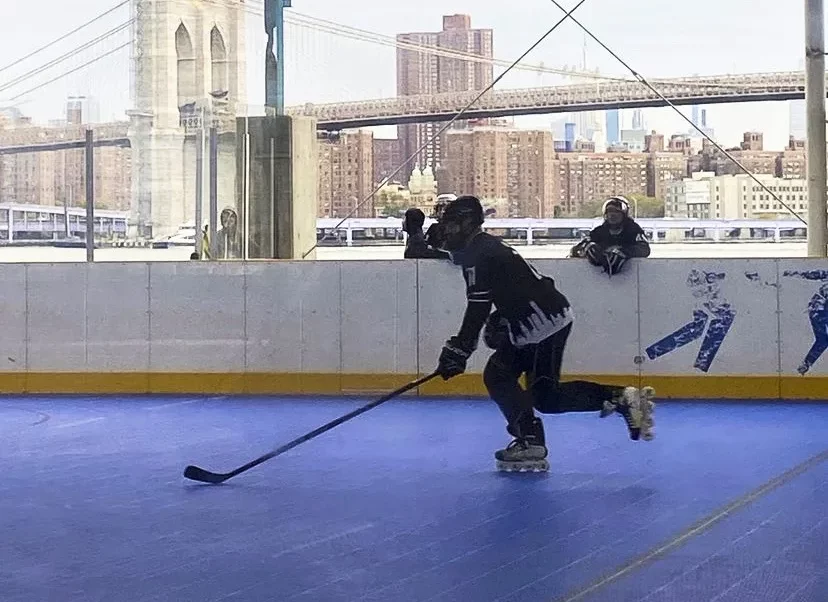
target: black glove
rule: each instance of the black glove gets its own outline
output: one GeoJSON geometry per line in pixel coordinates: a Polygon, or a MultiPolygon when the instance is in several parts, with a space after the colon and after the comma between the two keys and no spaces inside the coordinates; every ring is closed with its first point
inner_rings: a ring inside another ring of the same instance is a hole
{"type": "Polygon", "coordinates": [[[613,247],[605,253],[606,261],[606,270],[610,276],[617,274],[621,271],[628,260],[627,254],[619,247],[613,247]]]}
{"type": "Polygon", "coordinates": [[[456,337],[451,337],[443,347],[438,362],[437,373],[445,380],[452,378],[465,372],[467,361],[472,353],[461,345],[456,337]]]}
{"type": "Polygon", "coordinates": [[[583,258],[585,255],[585,249],[589,242],[586,238],[572,247],[570,251],[569,257],[574,258],[583,258]]]}
{"type": "Polygon", "coordinates": [[[601,266],[601,247],[597,243],[591,242],[585,247],[584,255],[591,264],[595,266],[601,266]]]}

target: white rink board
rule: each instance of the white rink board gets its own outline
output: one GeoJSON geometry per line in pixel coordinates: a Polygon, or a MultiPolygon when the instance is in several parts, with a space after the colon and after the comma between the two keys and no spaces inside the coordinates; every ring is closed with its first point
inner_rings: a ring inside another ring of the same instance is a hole
{"type": "Polygon", "coordinates": [[[86,370],[86,286],[87,266],[83,264],[41,264],[27,266],[27,299],[28,369],[32,371],[53,372],[81,372],[86,370]]]}
{"type": "Polygon", "coordinates": [[[88,267],[87,274],[86,305],[87,351],[87,370],[92,372],[129,371],[147,372],[150,368],[150,327],[149,300],[150,291],[149,268],[146,264],[127,263],[123,264],[107,263],[88,267]]]}
{"type": "Polygon", "coordinates": [[[242,263],[221,263],[191,262],[156,264],[150,266],[150,335],[151,339],[150,364],[152,371],[166,372],[187,371],[222,372],[239,372],[245,370],[244,353],[245,340],[244,323],[245,269],[242,263]]]}
{"type": "MultiPolygon", "coordinates": [[[[443,343],[459,330],[465,308],[465,284],[460,268],[442,260],[326,261],[0,264],[5,285],[0,295],[4,323],[0,336],[2,371],[13,375],[78,372],[98,373],[269,373],[323,375],[423,374],[434,370],[443,343]]],[[[630,261],[624,273],[610,278],[581,259],[545,259],[532,262],[540,271],[553,277],[574,307],[576,319],[563,367],[564,375],[613,375],[659,379],[667,386],[673,376],[708,378],[717,376],[782,377],[796,390],[805,391],[809,379],[828,376],[828,350],[801,378],[796,371],[815,340],[807,305],[823,286],[828,295],[828,261],[801,259],[647,259],[630,261]],[[726,310],[725,301],[735,313],[732,324],[707,371],[694,366],[713,317],[726,310]],[[696,337],[650,360],[646,349],[694,320],[694,311],[699,312],[696,337]],[[692,269],[704,282],[696,298],[687,281],[692,269]],[[825,270],[826,278],[807,279],[783,273],[825,270]],[[718,285],[718,298],[705,288],[718,285]]],[[[480,341],[467,372],[480,375],[492,351],[480,341]]],[[[811,382],[811,393],[819,394],[818,383],[811,382]]]]}
{"type": "Polygon", "coordinates": [[[641,311],[642,375],[765,375],[778,373],[776,266],[773,260],[750,260],[734,261],[701,259],[697,260],[654,260],[641,263],[639,273],[641,292],[641,311]],[[762,283],[749,279],[745,274],[757,274],[762,283]],[[657,353],[665,353],[654,359],[650,356],[657,353]]]}
{"type": "Polygon", "coordinates": [[[341,314],[340,318],[342,342],[341,373],[417,373],[417,266],[415,262],[383,261],[366,262],[346,262],[341,264],[341,314]]]}
{"type": "MultiPolygon", "coordinates": [[[[824,260],[780,260],[779,265],[780,297],[782,310],[780,316],[781,350],[782,362],[781,371],[784,376],[800,376],[798,369],[815,343],[815,335],[809,308],[813,301],[824,308],[828,302],[828,263],[824,260]],[[803,273],[809,277],[803,277],[803,273]]],[[[828,375],[828,349],[812,364],[802,378],[828,375]]],[[[828,310],[812,312],[816,328],[828,336],[828,310]]]]}
{"type": "Polygon", "coordinates": [[[562,368],[563,374],[607,375],[611,374],[638,375],[638,366],[635,360],[639,353],[638,320],[637,261],[631,261],[625,271],[610,278],[599,268],[589,265],[585,260],[570,259],[566,260],[537,260],[533,262],[540,272],[553,278],[558,288],[570,301],[575,317],[562,368]]]}
{"type": "Polygon", "coordinates": [[[247,339],[247,370],[251,372],[311,372],[338,373],[341,369],[341,338],[340,315],[341,268],[339,263],[292,262],[252,262],[247,265],[246,319],[247,339]]]}
{"type": "Polygon", "coordinates": [[[0,329],[0,364],[2,371],[11,372],[25,372],[27,368],[27,296],[26,273],[27,265],[0,264],[0,281],[4,284],[0,289],[0,315],[3,321],[3,325],[0,329]]]}

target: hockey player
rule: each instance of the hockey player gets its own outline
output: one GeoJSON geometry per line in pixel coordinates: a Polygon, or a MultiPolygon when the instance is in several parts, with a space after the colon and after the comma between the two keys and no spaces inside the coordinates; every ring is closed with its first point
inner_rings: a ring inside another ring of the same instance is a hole
{"type": "Polygon", "coordinates": [[[543,422],[534,413],[600,412],[601,418],[617,412],[626,420],[631,440],[652,440],[653,388],[615,387],[587,381],[560,382],[561,366],[566,343],[572,327],[573,315],[569,301],[557,288],[553,279],[538,272],[513,249],[497,238],[482,231],[483,213],[480,201],[472,196],[462,196],[449,204],[441,218],[445,238],[444,249],[450,253],[453,262],[462,266],[467,292],[467,305],[459,332],[445,343],[439,358],[437,372],[446,380],[463,373],[485,325],[484,341],[494,352],[486,365],[483,376],[486,388],[506,419],[508,433],[515,437],[509,446],[494,453],[500,470],[548,470],[543,422]],[[524,372],[527,377],[528,390],[520,386],[519,379],[524,372]]]}
{"type": "Polygon", "coordinates": [[[570,257],[584,257],[594,266],[601,267],[610,276],[620,272],[630,257],[649,257],[650,247],[643,230],[629,215],[629,203],[624,196],[616,196],[609,199],[603,204],[602,211],[604,222],[592,230],[586,238],[573,247],[570,257]]]}

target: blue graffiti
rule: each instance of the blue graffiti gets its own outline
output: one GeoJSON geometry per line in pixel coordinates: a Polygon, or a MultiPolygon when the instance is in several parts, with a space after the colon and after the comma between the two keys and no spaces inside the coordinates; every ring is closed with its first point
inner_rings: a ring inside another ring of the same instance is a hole
{"type": "Polygon", "coordinates": [[[814,336],[814,342],[797,370],[802,375],[806,374],[828,348],[828,270],[813,270],[811,271],[784,271],[782,276],[791,277],[798,277],[808,280],[824,282],[810,300],[807,307],[807,312],[814,336]]]}
{"type": "Polygon", "coordinates": [[[745,275],[748,280],[767,286],[777,288],[778,284],[774,282],[763,281],[757,272],[746,272],[745,275]]]}
{"type": "Polygon", "coordinates": [[[652,361],[704,336],[693,367],[703,372],[708,371],[734,321],[736,313],[728,301],[721,296],[719,283],[726,278],[724,273],[706,272],[694,269],[689,274],[686,283],[697,302],[697,306],[693,313],[693,320],[645,349],[648,356],[652,361]]]}

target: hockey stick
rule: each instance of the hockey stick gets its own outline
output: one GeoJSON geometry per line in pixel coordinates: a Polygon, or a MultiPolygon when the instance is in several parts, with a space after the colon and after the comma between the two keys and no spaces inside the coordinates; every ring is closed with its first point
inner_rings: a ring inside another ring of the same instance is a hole
{"type": "Polygon", "coordinates": [[[378,399],[332,421],[278,448],[228,473],[214,473],[193,465],[187,466],[184,472],[184,476],[189,479],[206,483],[217,484],[223,482],[288,451],[289,450],[322,434],[345,422],[429,381],[439,374],[435,372],[411,382],[393,391],[378,399]]]}

